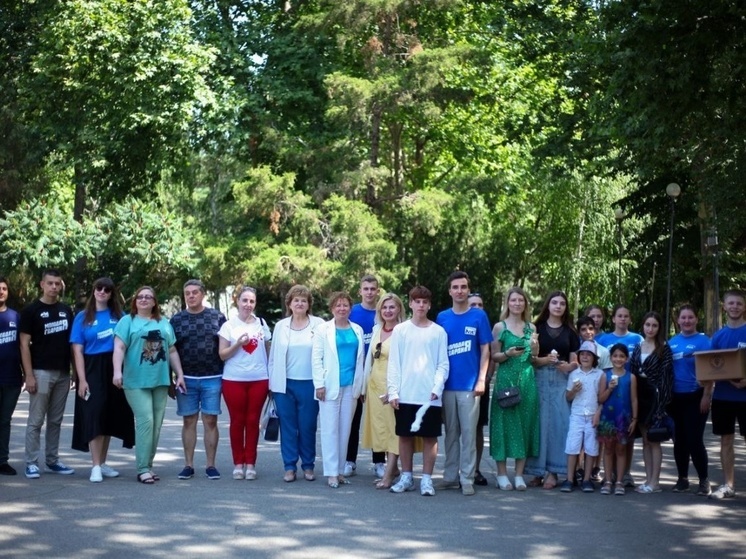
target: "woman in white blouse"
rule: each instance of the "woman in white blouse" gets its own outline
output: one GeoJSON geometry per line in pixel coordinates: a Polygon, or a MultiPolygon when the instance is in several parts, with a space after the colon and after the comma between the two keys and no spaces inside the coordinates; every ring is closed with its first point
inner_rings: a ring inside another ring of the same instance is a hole
{"type": "Polygon", "coordinates": [[[336,488],[341,484],[350,483],[342,475],[353,414],[363,386],[363,367],[364,353],[363,332],[361,327],[348,320],[353,301],[347,293],[335,292],[330,297],[329,306],[334,318],[318,327],[313,343],[312,366],[315,397],[319,402],[319,414],[321,426],[321,439],[324,473],[331,488],[336,488]]]}
{"type": "Polygon", "coordinates": [[[315,330],[325,321],[311,314],[313,298],[309,289],[302,285],[296,285],[289,290],[285,298],[285,305],[290,316],[278,322],[275,326],[269,360],[269,388],[273,395],[280,423],[280,447],[285,471],[284,482],[296,481],[297,464],[300,459],[304,477],[308,482],[315,479],[316,434],[319,405],[315,399],[312,375],[312,347],[315,330]]]}

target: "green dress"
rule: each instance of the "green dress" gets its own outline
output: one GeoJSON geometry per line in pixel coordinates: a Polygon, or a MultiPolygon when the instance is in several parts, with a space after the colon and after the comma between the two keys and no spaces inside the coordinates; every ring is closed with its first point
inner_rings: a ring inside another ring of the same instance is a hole
{"type": "Polygon", "coordinates": [[[490,454],[498,462],[504,461],[508,458],[521,459],[537,456],[539,451],[539,402],[533,367],[530,361],[531,357],[530,344],[531,328],[526,324],[523,337],[519,337],[512,333],[503,320],[503,329],[499,338],[504,349],[524,345],[526,349],[522,355],[509,358],[498,366],[491,405],[490,426],[490,454]],[[512,408],[502,409],[497,402],[496,392],[511,386],[518,386],[522,401],[512,408]]]}

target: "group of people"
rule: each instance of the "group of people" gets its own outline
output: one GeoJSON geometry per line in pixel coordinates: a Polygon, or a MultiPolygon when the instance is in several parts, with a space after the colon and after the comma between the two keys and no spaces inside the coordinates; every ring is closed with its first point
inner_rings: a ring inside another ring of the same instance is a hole
{"type": "Polygon", "coordinates": [[[674,433],[674,456],[679,476],[673,492],[689,491],[689,461],[699,475],[698,494],[719,498],[733,497],[735,421],[746,437],[746,379],[708,383],[696,382],[693,352],[746,346],[745,293],[735,290],[724,293],[725,326],[711,339],[697,331],[697,311],[688,304],[677,310],[679,333],[667,341],[660,314],[651,311],[642,318],[642,335],[630,331],[631,315],[623,304],[611,312],[612,330],[604,334],[605,310],[593,304],[577,322],[571,320],[567,297],[560,291],[549,293],[536,320],[531,321],[531,303],[522,288],[510,288],[499,320],[491,329],[481,296],[471,291],[467,273],[454,271],[446,282],[452,305],[430,321],[432,292],[420,285],[408,292],[409,320],[403,301],[394,293],[380,294],[377,278],[368,274],[360,280],[360,304],[341,291],[329,297],[330,321],[314,316],[312,291],[299,284],[289,289],[284,300],[287,316],[272,328],[256,313],[256,290],[243,286],[235,292],[236,312],[230,319],[204,304],[205,286],[196,278],[184,283],[185,309],[168,320],[162,316],[154,288],[142,285],[133,295],[127,312],[113,280],[99,277],[78,316],[60,300],[65,285],[58,271],[49,269],[41,275],[41,296],[19,313],[7,307],[8,281],[0,277],[0,475],[17,473],[8,462],[11,418],[23,385],[29,393],[24,475],[31,479],[40,477],[40,431],[47,424],[44,465],[50,473],[71,474],[75,471],[59,461],[59,438],[72,367],[77,377],[72,448],[91,454],[91,483],[120,474],[105,463],[111,437],[121,439],[125,449],[134,446],[138,482],[151,486],[160,479],[153,466],[168,397],[176,397],[178,415],[183,418],[182,437],[185,464],[178,479],[193,478],[198,419],[203,418],[206,478],[217,479],[218,416],[224,399],[229,415],[234,480],[256,480],[260,418],[269,401],[277,411],[285,483],[295,482],[300,468],[304,480],[315,481],[316,435],[320,429],[323,474],[330,489],[346,484],[356,471],[361,432],[363,447],[371,450],[378,488],[400,494],[414,489],[413,454],[423,452],[420,494],[434,496],[433,474],[439,437],[445,428],[445,462],[441,487],[475,495],[474,486],[489,483],[479,470],[484,444],[482,429],[489,423],[490,453],[497,465],[497,488],[522,491],[532,486],[592,492],[600,482],[602,494],[622,495],[631,487],[643,494],[661,491],[662,440],[674,433]],[[703,435],[711,408],[714,434],[721,437],[724,483],[712,493],[703,435]],[[635,438],[642,438],[645,481],[637,486],[630,473],[635,438]],[[507,470],[508,458],[516,463],[512,481],[507,470]]]}

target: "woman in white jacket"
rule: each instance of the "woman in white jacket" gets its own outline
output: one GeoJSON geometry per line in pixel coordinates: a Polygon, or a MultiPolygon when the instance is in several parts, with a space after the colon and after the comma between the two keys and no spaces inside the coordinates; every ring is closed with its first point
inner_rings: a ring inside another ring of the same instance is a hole
{"type": "Polygon", "coordinates": [[[307,481],[315,480],[316,435],[319,406],[314,396],[312,373],[312,353],[313,339],[317,329],[324,321],[320,318],[311,315],[313,298],[309,289],[302,285],[296,285],[289,290],[285,298],[285,305],[290,316],[279,321],[275,326],[269,360],[269,388],[273,395],[280,423],[280,447],[285,471],[284,482],[296,481],[297,464],[300,459],[304,477],[307,481]]]}
{"type": "Polygon", "coordinates": [[[361,394],[364,380],[363,370],[364,348],[362,328],[348,320],[353,301],[348,294],[341,292],[334,292],[330,297],[329,306],[334,318],[318,327],[313,340],[312,366],[315,397],[319,402],[319,415],[321,426],[321,439],[324,473],[330,487],[336,488],[341,484],[350,483],[339,473],[343,471],[352,419],[357,400],[361,394]]]}

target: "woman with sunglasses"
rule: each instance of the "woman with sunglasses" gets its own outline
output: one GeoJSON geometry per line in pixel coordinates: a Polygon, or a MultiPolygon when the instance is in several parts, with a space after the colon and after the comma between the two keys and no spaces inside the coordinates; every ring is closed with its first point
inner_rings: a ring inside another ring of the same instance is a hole
{"type": "Polygon", "coordinates": [[[392,293],[388,293],[379,300],[376,310],[376,320],[364,366],[365,379],[363,384],[364,394],[367,394],[363,423],[362,444],[364,448],[370,448],[374,452],[384,452],[388,453],[384,475],[376,484],[376,489],[389,489],[397,475],[397,463],[399,450],[399,440],[395,433],[395,421],[394,410],[388,405],[387,386],[387,372],[389,352],[389,341],[394,327],[406,319],[403,303],[399,297],[392,293]]]}
{"type": "Polygon", "coordinates": [[[135,417],[135,434],[137,478],[142,484],[151,485],[160,479],[152,469],[168,398],[168,391],[171,381],[171,368],[176,372],[176,390],[186,391],[182,368],[175,344],[175,335],[169,321],[162,317],[154,289],[149,286],[142,286],[136,291],[131,303],[130,312],[118,322],[114,331],[113,383],[116,387],[124,389],[125,395],[135,417]]]}
{"type": "Polygon", "coordinates": [[[132,448],[135,442],[134,419],[132,411],[123,392],[113,385],[113,372],[114,330],[123,313],[116,287],[110,278],[104,277],[96,280],[93,285],[93,290],[86,302],[84,310],[75,317],[70,338],[77,376],[77,385],[72,442],[72,449],[91,453],[92,465],[90,481],[94,483],[103,481],[104,477],[116,477],[120,474],[105,463],[111,436],[122,439],[124,448],[132,448]]]}

